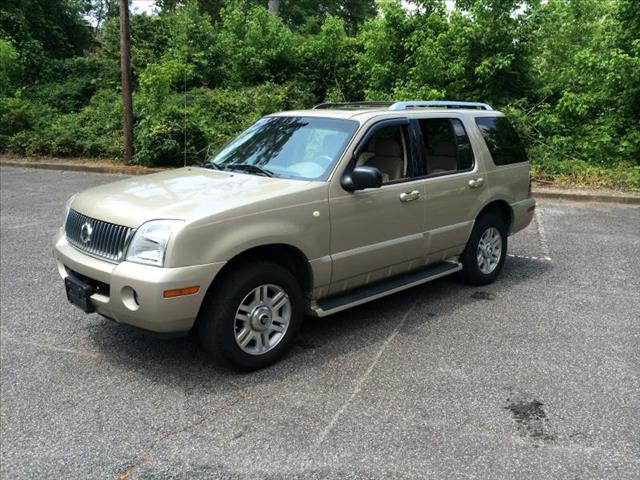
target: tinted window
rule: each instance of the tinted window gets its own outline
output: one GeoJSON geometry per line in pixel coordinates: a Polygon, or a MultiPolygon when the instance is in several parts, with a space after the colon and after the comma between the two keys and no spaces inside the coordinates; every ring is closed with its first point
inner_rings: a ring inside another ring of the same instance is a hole
{"type": "Polygon", "coordinates": [[[398,125],[380,126],[372,135],[356,160],[356,166],[366,165],[374,167],[379,169],[383,178],[383,183],[391,182],[403,179],[407,176],[407,172],[406,149],[404,139],[404,131],[402,126],[398,125]]]}
{"type": "Polygon", "coordinates": [[[434,174],[453,173],[468,170],[473,167],[473,154],[469,140],[461,121],[457,119],[435,118],[418,120],[422,131],[426,168],[426,174],[434,174]]]}
{"type": "Polygon", "coordinates": [[[477,117],[476,122],[482,134],[493,159],[495,165],[506,165],[514,163],[527,161],[526,153],[517,133],[505,117],[477,117]]]}
{"type": "MultiPolygon", "coordinates": [[[[305,117],[283,117],[278,116],[263,118],[251,126],[225,147],[209,161],[221,168],[232,170],[240,165],[253,165],[269,171],[277,177],[307,179],[325,179],[331,170],[358,126],[357,122],[348,120],[305,117]]],[[[251,173],[257,169],[247,169],[242,172],[251,173]]]]}

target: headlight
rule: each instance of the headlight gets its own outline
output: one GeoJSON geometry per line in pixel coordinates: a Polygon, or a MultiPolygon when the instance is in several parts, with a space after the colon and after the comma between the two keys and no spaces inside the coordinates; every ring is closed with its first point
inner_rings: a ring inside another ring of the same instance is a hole
{"type": "Polygon", "coordinates": [[[162,267],[164,263],[165,252],[171,236],[184,222],[180,220],[155,220],[143,224],[136,232],[128,248],[126,259],[128,261],[162,267]]]}
{"type": "Polygon", "coordinates": [[[73,201],[76,198],[77,194],[73,194],[67,201],[65,207],[64,216],[62,225],[63,229],[67,227],[66,226],[67,221],[73,201]]]}

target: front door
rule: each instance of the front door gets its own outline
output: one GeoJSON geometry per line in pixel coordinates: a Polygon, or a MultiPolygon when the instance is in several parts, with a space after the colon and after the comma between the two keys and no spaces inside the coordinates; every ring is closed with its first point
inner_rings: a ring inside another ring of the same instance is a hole
{"type": "Polygon", "coordinates": [[[368,189],[351,193],[344,190],[334,183],[330,196],[332,279],[330,293],[336,293],[351,288],[380,280],[419,267],[424,260],[424,180],[412,180],[412,150],[407,141],[409,137],[409,126],[406,121],[401,125],[391,125],[387,122],[373,132],[355,160],[355,164],[373,166],[379,169],[383,176],[383,185],[379,188],[368,189]]]}

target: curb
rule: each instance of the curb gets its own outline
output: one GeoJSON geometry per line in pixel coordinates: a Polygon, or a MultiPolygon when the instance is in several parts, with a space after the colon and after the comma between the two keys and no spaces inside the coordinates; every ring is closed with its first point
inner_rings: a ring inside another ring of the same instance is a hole
{"type": "MultiPolygon", "coordinates": [[[[152,168],[136,166],[98,166],[83,164],[59,163],[35,162],[25,162],[6,160],[0,160],[0,166],[4,166],[53,170],[99,173],[108,174],[118,174],[141,175],[160,172],[167,170],[162,168],[152,168]]],[[[542,199],[557,199],[584,202],[592,202],[619,203],[631,205],[640,205],[640,195],[635,194],[615,193],[597,193],[562,190],[539,190],[534,188],[532,194],[534,197],[542,199]]]]}
{"type": "Polygon", "coordinates": [[[136,166],[99,166],[82,164],[60,163],[34,162],[25,162],[6,160],[0,160],[0,166],[41,169],[48,170],[54,170],[111,174],[143,175],[147,174],[160,172],[166,170],[161,168],[152,168],[136,166]]]}
{"type": "Polygon", "coordinates": [[[621,193],[592,193],[572,191],[544,191],[533,189],[532,194],[535,198],[542,199],[557,199],[582,202],[593,202],[614,203],[618,203],[630,205],[640,205],[640,195],[627,194],[621,193]]]}

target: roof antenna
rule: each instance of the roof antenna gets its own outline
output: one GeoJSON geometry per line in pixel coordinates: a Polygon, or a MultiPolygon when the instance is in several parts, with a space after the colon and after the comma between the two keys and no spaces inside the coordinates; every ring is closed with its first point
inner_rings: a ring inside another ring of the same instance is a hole
{"type": "MultiPolygon", "coordinates": [[[[183,122],[183,167],[187,167],[187,66],[188,52],[185,48],[183,51],[184,56],[183,61],[183,87],[184,99],[183,122]]],[[[182,22],[184,39],[186,40],[188,37],[188,32],[186,22],[182,22]]],[[[185,5],[185,11],[189,6],[190,5],[185,5]]],[[[182,13],[186,15],[184,9],[182,13]]]]}
{"type": "Polygon", "coordinates": [[[183,126],[183,133],[184,137],[183,140],[184,144],[183,155],[183,166],[186,167],[187,165],[187,91],[186,87],[187,83],[187,78],[186,67],[183,72],[183,78],[184,100],[184,110],[183,115],[184,113],[183,126]]]}
{"type": "Polygon", "coordinates": [[[184,166],[187,167],[187,72],[185,69],[184,74],[184,80],[183,84],[184,88],[184,122],[183,126],[184,138],[184,154],[183,152],[184,160],[184,166]]]}

